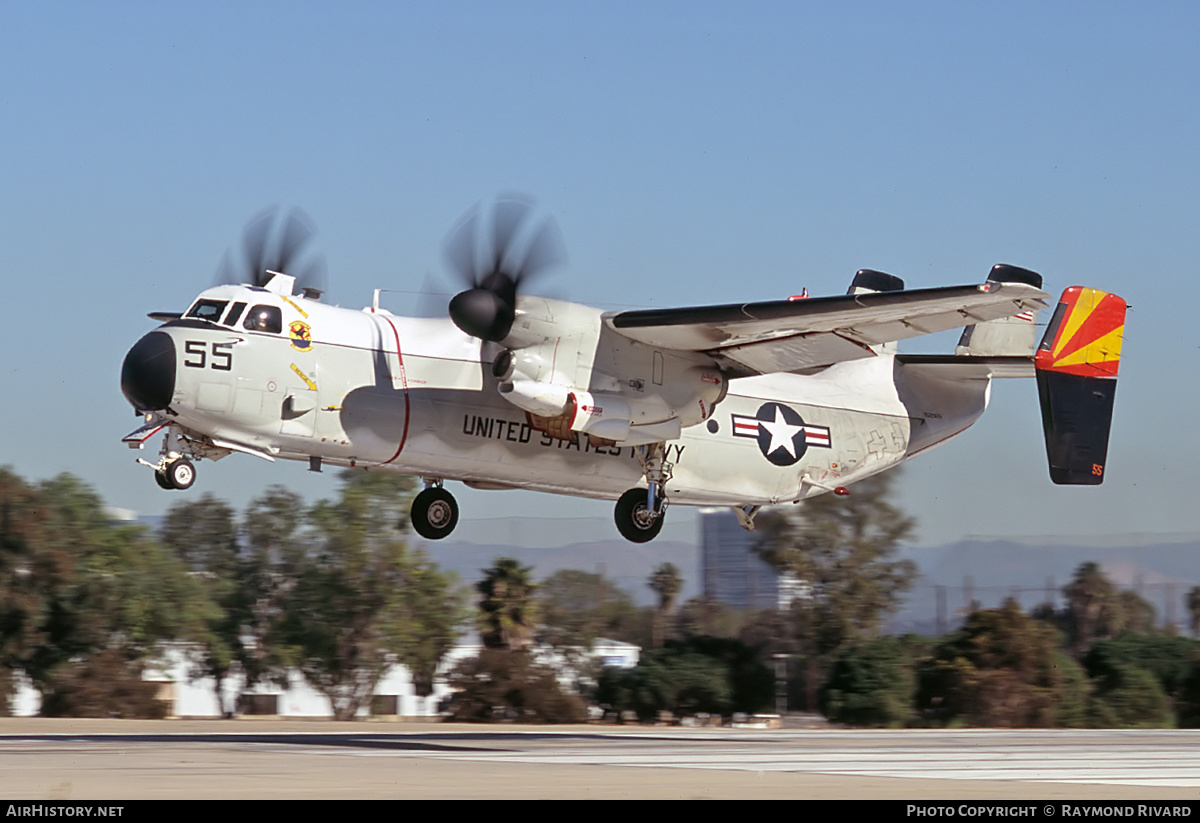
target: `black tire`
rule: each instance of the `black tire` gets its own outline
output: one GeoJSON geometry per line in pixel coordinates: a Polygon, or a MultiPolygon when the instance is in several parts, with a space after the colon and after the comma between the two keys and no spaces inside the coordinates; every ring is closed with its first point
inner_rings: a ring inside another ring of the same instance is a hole
{"type": "Polygon", "coordinates": [[[652,516],[648,504],[648,493],[646,489],[635,488],[627,491],[617,501],[614,514],[616,525],[621,535],[631,542],[644,543],[653,540],[661,531],[665,519],[663,515],[652,516]]]}
{"type": "Polygon", "coordinates": [[[172,488],[179,490],[186,490],[192,486],[196,478],[196,471],[192,463],[185,458],[180,458],[167,465],[166,476],[172,488]]]}
{"type": "Polygon", "coordinates": [[[437,487],[430,487],[419,493],[413,501],[411,512],[411,522],[414,529],[420,536],[430,540],[440,540],[449,535],[457,525],[459,511],[455,498],[445,489],[437,487]]]}
{"type": "Polygon", "coordinates": [[[163,472],[156,469],[154,472],[155,481],[159,487],[165,490],[172,490],[175,488],[172,484],[169,477],[163,472]]]}

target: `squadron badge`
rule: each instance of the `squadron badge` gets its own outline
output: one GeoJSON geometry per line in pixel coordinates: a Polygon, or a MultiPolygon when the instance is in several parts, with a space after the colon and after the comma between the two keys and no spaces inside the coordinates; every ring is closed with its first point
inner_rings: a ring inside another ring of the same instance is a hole
{"type": "Polygon", "coordinates": [[[299,351],[306,352],[311,351],[312,347],[311,329],[310,325],[297,319],[289,324],[289,336],[292,347],[299,351]]]}

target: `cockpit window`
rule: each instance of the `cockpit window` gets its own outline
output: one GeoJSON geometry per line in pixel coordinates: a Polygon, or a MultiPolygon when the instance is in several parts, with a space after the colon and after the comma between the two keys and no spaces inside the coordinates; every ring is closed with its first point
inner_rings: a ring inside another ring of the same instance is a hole
{"type": "Polygon", "coordinates": [[[216,323],[219,320],[229,302],[225,300],[202,299],[197,301],[187,313],[186,317],[198,319],[216,323]]]}
{"type": "Polygon", "coordinates": [[[280,307],[268,305],[256,305],[248,313],[243,326],[248,330],[279,334],[282,330],[282,315],[280,307]]]}
{"type": "Polygon", "coordinates": [[[240,318],[242,313],[245,310],[247,303],[239,301],[234,303],[222,324],[232,326],[236,324],[240,318]]]}

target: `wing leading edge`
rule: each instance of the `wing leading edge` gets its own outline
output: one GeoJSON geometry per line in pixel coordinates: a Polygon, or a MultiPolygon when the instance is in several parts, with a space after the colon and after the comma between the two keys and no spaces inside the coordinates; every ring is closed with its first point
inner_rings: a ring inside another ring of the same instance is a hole
{"type": "Polygon", "coordinates": [[[626,311],[605,315],[605,322],[613,331],[639,342],[666,348],[707,352],[737,376],[817,369],[841,361],[874,356],[871,346],[998,319],[1045,307],[1050,295],[1030,284],[988,281],[984,284],[687,308],[626,311]]]}

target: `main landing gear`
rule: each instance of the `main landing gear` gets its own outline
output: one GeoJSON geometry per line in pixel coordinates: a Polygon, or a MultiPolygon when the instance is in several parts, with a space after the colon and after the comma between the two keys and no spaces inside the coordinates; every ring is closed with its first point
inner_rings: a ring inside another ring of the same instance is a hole
{"type": "Polygon", "coordinates": [[[415,531],[424,538],[431,540],[441,540],[452,532],[457,524],[459,515],[458,505],[453,495],[442,487],[442,480],[426,480],[426,488],[415,497],[411,509],[411,522],[415,531]]]}
{"type": "Polygon", "coordinates": [[[644,543],[654,539],[661,531],[667,506],[666,485],[671,480],[673,465],[665,460],[665,443],[657,443],[637,448],[637,455],[647,482],[647,489],[636,488],[628,490],[618,499],[614,513],[615,523],[621,535],[631,542],[644,543]]]}

